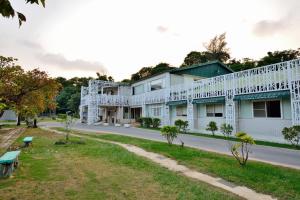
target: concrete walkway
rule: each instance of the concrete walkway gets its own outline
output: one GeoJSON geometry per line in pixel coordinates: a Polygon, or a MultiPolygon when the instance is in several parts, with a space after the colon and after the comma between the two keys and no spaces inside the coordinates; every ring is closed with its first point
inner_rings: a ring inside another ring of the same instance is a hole
{"type": "Polygon", "coordinates": [[[0,148],[1,149],[5,149],[5,150],[9,148],[11,145],[20,135],[25,129],[23,128],[16,128],[18,129],[14,129],[10,130],[5,134],[1,137],[0,148]]]}
{"type": "MultiPolygon", "coordinates": [[[[181,173],[185,176],[201,181],[230,192],[246,199],[253,200],[272,200],[273,198],[269,195],[258,193],[253,190],[243,186],[238,186],[225,180],[207,175],[191,169],[183,165],[178,164],[177,161],[171,159],[159,154],[151,152],[146,151],[143,149],[133,145],[125,144],[117,142],[100,139],[75,134],[71,134],[71,135],[92,140],[108,143],[114,144],[120,146],[133,153],[139,156],[149,159],[155,163],[160,165],[172,171],[181,173]]],[[[49,130],[61,134],[66,134],[59,131],[49,130]]],[[[45,128],[46,130],[50,129],[45,128]]]]}
{"type": "MultiPolygon", "coordinates": [[[[281,148],[265,146],[257,145],[252,146],[252,152],[250,155],[250,160],[255,160],[292,168],[300,169],[300,151],[296,150],[281,148]]],[[[109,133],[128,136],[158,141],[166,142],[165,138],[161,136],[159,131],[145,129],[135,128],[131,127],[131,128],[108,126],[97,126],[78,123],[73,126],[73,129],[85,131],[104,133],[109,133]]],[[[189,135],[182,135],[182,133],[179,137],[185,144],[185,146],[193,147],[199,149],[219,153],[229,155],[231,155],[228,149],[228,141],[224,140],[197,136],[189,135]]],[[[48,127],[61,127],[64,125],[62,123],[54,122],[44,122],[39,124],[40,125],[48,127]]],[[[175,143],[180,144],[180,140],[176,140],[175,143]]]]}

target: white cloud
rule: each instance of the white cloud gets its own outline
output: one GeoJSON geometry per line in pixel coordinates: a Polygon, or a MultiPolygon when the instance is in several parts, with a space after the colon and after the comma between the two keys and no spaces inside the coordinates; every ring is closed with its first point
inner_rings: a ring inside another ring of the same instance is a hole
{"type": "Polygon", "coordinates": [[[95,72],[106,73],[107,71],[103,65],[101,63],[97,62],[92,62],[80,59],[73,60],[69,60],[64,57],[64,56],[60,54],[56,54],[47,53],[43,54],[39,54],[38,53],[37,58],[44,63],[57,66],[59,68],[62,70],[69,71],[77,70],[84,71],[90,71],[95,72]]]}

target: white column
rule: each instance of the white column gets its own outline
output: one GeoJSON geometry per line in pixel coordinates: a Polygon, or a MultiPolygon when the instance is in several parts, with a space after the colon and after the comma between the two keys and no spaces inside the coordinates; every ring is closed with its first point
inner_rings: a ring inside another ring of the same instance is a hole
{"type": "Polygon", "coordinates": [[[236,133],[238,130],[238,103],[234,101],[235,89],[235,82],[233,73],[228,75],[225,75],[224,81],[225,81],[224,87],[225,97],[225,116],[226,124],[230,124],[233,128],[233,133],[236,133]]]}
{"type": "Polygon", "coordinates": [[[170,118],[170,106],[167,104],[163,106],[162,109],[162,118],[161,123],[163,126],[170,125],[171,125],[170,118]]]}
{"type": "Polygon", "coordinates": [[[292,66],[291,61],[289,61],[287,66],[289,83],[290,94],[291,102],[292,125],[300,125],[300,82],[300,76],[299,78],[300,70],[300,63],[298,62],[293,63],[293,65],[292,66]]]}
{"type": "Polygon", "coordinates": [[[96,81],[94,80],[90,80],[89,83],[89,88],[88,105],[88,118],[87,120],[88,124],[92,124],[96,122],[98,120],[97,111],[97,92],[98,86],[96,81]]]}
{"type": "Polygon", "coordinates": [[[194,85],[192,84],[193,85],[189,88],[187,88],[187,120],[189,125],[188,128],[191,132],[192,131],[195,129],[195,125],[196,115],[197,114],[196,109],[196,105],[193,104],[193,91],[194,85]]]}

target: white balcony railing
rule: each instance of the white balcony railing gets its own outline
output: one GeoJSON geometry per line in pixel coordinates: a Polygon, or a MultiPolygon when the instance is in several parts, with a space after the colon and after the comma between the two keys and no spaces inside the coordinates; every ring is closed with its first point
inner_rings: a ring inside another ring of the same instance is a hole
{"type": "Polygon", "coordinates": [[[166,100],[166,90],[164,89],[159,89],[161,90],[157,90],[145,93],[144,95],[145,99],[144,98],[145,104],[147,104],[164,103],[166,100]]]}
{"type": "MultiPolygon", "coordinates": [[[[97,95],[97,101],[98,105],[127,106],[127,105],[134,106],[140,106],[146,104],[164,103],[170,101],[186,100],[189,98],[195,99],[216,97],[232,95],[239,95],[264,92],[284,90],[293,90],[294,99],[300,99],[300,93],[297,88],[300,83],[300,59],[295,60],[289,61],[247,70],[209,78],[199,80],[187,85],[182,84],[173,86],[167,89],[156,90],[137,95],[128,96],[108,95],[97,95]],[[294,87],[290,85],[294,83],[294,87]]],[[[89,98],[92,90],[88,91],[88,88],[83,87],[82,92],[81,105],[86,105],[91,99],[89,98]]]]}
{"type": "Polygon", "coordinates": [[[97,94],[97,103],[98,105],[115,106],[128,106],[129,104],[129,98],[128,96],[124,96],[114,95],[99,94],[98,96],[97,94]]]}
{"type": "MultiPolygon", "coordinates": [[[[187,90],[188,86],[187,85],[179,84],[181,85],[176,85],[171,87],[170,89],[170,93],[168,99],[168,101],[172,101],[187,100],[187,90]]],[[[190,85],[189,87],[191,87],[190,85]]]]}

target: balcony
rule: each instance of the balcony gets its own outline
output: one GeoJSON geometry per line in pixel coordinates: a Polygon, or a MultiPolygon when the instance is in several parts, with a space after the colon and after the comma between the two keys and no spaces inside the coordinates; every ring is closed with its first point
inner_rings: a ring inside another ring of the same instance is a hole
{"type": "Polygon", "coordinates": [[[99,94],[98,96],[97,94],[97,103],[98,105],[107,106],[128,106],[129,104],[129,98],[128,96],[124,96],[114,95],[99,94]]]}
{"type": "Polygon", "coordinates": [[[300,59],[288,62],[284,62],[275,64],[252,69],[233,73],[215,77],[211,78],[203,79],[195,82],[193,88],[193,99],[216,97],[225,96],[226,92],[230,92],[234,95],[239,95],[255,93],[267,92],[285,90],[290,90],[290,81],[300,79],[300,59]]]}

